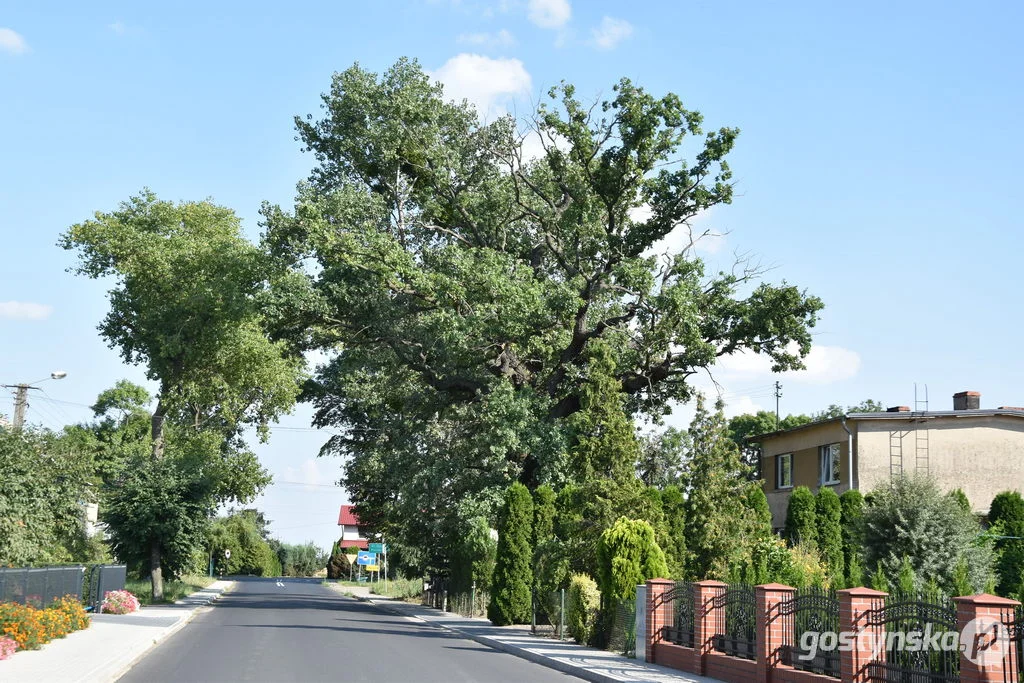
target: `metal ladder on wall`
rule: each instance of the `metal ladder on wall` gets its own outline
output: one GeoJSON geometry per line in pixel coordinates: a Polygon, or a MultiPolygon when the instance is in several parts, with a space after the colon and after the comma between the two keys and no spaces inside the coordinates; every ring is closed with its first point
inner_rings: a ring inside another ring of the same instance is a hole
{"type": "Polygon", "coordinates": [[[903,475],[903,461],[902,444],[903,438],[906,433],[902,430],[889,431],[890,480],[894,480],[903,475]]]}
{"type": "MultiPolygon", "coordinates": [[[[927,419],[921,418],[916,421],[915,428],[915,473],[929,475],[929,431],[927,419]]],[[[915,383],[915,413],[920,414],[928,412],[928,392],[927,385],[924,385],[924,398],[919,400],[917,387],[915,383]]]]}

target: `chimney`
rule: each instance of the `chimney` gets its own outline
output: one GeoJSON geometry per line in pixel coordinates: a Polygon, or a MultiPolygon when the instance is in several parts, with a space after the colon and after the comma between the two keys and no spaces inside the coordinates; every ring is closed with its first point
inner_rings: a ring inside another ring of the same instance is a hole
{"type": "Polygon", "coordinates": [[[895,406],[887,408],[886,412],[892,413],[903,412],[910,412],[910,408],[907,406],[895,406]]]}
{"type": "Polygon", "coordinates": [[[963,391],[953,395],[954,403],[953,409],[956,411],[967,410],[975,410],[980,409],[980,393],[975,391],[963,391]]]}

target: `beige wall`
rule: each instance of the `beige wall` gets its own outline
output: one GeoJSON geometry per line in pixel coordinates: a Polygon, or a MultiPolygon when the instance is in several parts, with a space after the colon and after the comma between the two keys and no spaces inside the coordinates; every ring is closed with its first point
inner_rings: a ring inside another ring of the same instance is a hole
{"type": "Polygon", "coordinates": [[[890,479],[890,432],[897,436],[895,443],[901,444],[904,470],[908,474],[915,471],[915,429],[928,429],[928,472],[943,490],[962,488],[977,513],[986,513],[993,497],[1001,491],[1009,489],[1024,490],[1024,417],[1002,416],[977,417],[938,417],[922,422],[906,420],[858,420],[859,483],[862,490],[866,492],[890,479]]]}
{"type": "MultiPolygon", "coordinates": [[[[762,474],[765,484],[765,490],[773,518],[773,526],[782,527],[785,521],[790,489],[776,489],[775,455],[793,453],[793,486],[807,486],[814,492],[818,490],[819,464],[819,446],[835,443],[840,443],[840,484],[830,486],[838,495],[849,489],[848,464],[848,436],[839,420],[792,431],[762,441],[762,474]]],[[[855,425],[848,422],[848,426],[853,430],[855,425]]],[[[856,462],[853,469],[856,474],[856,462]]]]}

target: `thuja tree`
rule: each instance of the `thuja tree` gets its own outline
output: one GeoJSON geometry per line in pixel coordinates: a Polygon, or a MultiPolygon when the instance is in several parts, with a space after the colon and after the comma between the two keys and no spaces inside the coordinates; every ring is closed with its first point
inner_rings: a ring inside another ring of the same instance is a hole
{"type": "Polygon", "coordinates": [[[934,481],[925,477],[899,477],[871,491],[871,503],[865,507],[863,519],[865,564],[883,572],[890,583],[895,583],[905,559],[921,583],[935,583],[944,590],[951,591],[954,587],[958,564],[965,563],[968,571],[969,581],[976,591],[981,592],[992,578],[992,548],[981,537],[981,530],[977,519],[959,505],[957,501],[939,490],[934,481]]]}
{"type": "Polygon", "coordinates": [[[862,539],[862,525],[864,498],[860,491],[855,489],[851,489],[840,495],[845,586],[850,587],[857,587],[863,585],[864,577],[862,539]]]}
{"type": "Polygon", "coordinates": [[[645,520],[631,520],[623,517],[602,534],[598,549],[598,578],[603,600],[608,607],[613,599],[624,599],[635,595],[636,586],[651,578],[665,577],[668,571],[664,553],[656,542],[654,528],[645,520]]]}
{"type": "Polygon", "coordinates": [[[557,485],[579,476],[568,463],[579,462],[599,474],[603,465],[582,448],[570,457],[571,429],[563,421],[581,410],[588,373],[581,372],[596,342],[605,341],[627,418],[661,415],[668,403],[691,398],[689,378],[725,355],[746,351],[767,355],[776,371],[801,367],[821,303],[790,284],[767,284],[749,263],[710,272],[693,250],[698,233],[674,254],[651,256],[662,239],[674,232],[687,232],[690,220],[704,210],[732,201],[731,171],[725,161],[738,135],[732,127],[705,132],[701,117],[673,94],[657,97],[622,79],[604,104],[581,102],[571,84],[558,85],[525,123],[506,117],[483,123],[469,103],[452,103],[415,61],[401,60],[381,75],[356,66],[334,76],[320,116],[297,119],[298,136],[316,163],[290,211],[268,205],[263,210],[268,251],[294,275],[279,296],[274,329],[298,349],[341,349],[309,386],[318,424],[343,428],[324,451],[348,457],[344,481],[369,525],[429,550],[458,520],[446,512],[467,498],[492,506],[509,482],[557,485]],[[544,150],[536,159],[523,154],[526,125],[544,150]]]}
{"type": "Polygon", "coordinates": [[[532,538],[533,505],[529,490],[518,481],[508,489],[501,517],[496,563],[494,569],[490,602],[487,612],[490,620],[497,625],[504,625],[527,622],[530,617],[532,574],[531,560],[532,556],[530,543],[532,538]]]}
{"type": "Polygon", "coordinates": [[[1016,597],[1021,594],[1024,580],[1024,527],[1024,499],[1018,491],[1005,491],[996,495],[991,503],[989,512],[990,532],[1003,537],[995,539],[997,584],[996,589],[999,594],[1008,597],[1016,597]]]}
{"type": "Polygon", "coordinates": [[[787,506],[787,513],[784,531],[786,538],[792,545],[803,544],[813,547],[817,545],[817,529],[816,506],[814,495],[807,486],[796,486],[791,493],[787,506]]]}
{"type": "Polygon", "coordinates": [[[688,554],[687,571],[693,579],[726,579],[733,568],[746,560],[759,533],[757,517],[748,506],[752,488],[761,484],[750,479],[750,467],[742,461],[738,447],[729,437],[721,403],[712,411],[707,410],[703,398],[698,397],[696,415],[691,425],[692,454],[686,474],[687,497],[685,503],[685,536],[688,554]]]}
{"type": "Polygon", "coordinates": [[[841,519],[842,515],[840,499],[832,489],[827,487],[823,487],[817,491],[815,513],[817,523],[817,536],[819,555],[828,572],[830,583],[833,587],[842,587],[845,579],[845,570],[841,519]]]}

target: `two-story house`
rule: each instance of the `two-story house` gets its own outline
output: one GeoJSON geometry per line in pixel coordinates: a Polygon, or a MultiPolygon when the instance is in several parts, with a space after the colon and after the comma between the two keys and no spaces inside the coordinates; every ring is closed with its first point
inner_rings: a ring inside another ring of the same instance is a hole
{"type": "Polygon", "coordinates": [[[354,511],[355,506],[351,505],[342,505],[339,513],[338,524],[341,529],[341,536],[339,540],[342,548],[348,548],[354,546],[364,550],[368,550],[368,540],[363,537],[359,527],[359,521],[358,517],[354,511]]]}
{"type": "Polygon", "coordinates": [[[979,392],[955,393],[952,411],[913,411],[905,406],[890,408],[886,412],[850,414],[750,438],[761,444],[761,473],[775,528],[784,526],[790,492],[796,486],[808,486],[815,492],[822,486],[832,487],[839,495],[852,487],[867,492],[896,476],[915,473],[928,474],[943,490],[962,489],[978,514],[986,514],[994,495],[1008,489],[1024,489],[1024,408],[1006,406],[993,409],[981,409],[979,392]]]}

